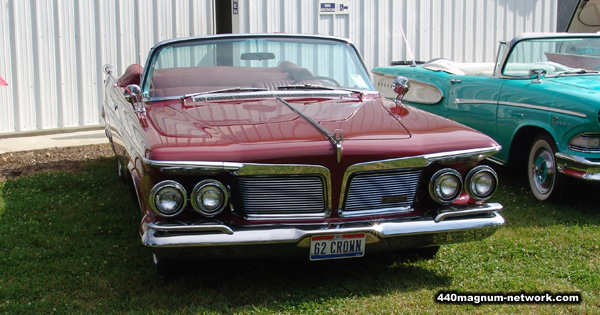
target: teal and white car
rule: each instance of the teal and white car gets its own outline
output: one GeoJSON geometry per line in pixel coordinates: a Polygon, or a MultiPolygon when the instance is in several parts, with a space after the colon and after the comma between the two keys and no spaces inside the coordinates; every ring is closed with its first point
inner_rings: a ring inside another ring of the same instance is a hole
{"type": "Polygon", "coordinates": [[[373,68],[376,88],[386,97],[395,97],[392,87],[394,78],[401,76],[410,79],[410,90],[402,102],[459,122],[478,130],[492,137],[502,146],[502,150],[490,158],[496,162],[516,167],[527,174],[531,189],[536,198],[543,201],[560,198],[567,176],[594,182],[600,181],[600,34],[592,33],[569,34],[565,33],[530,34],[517,37],[507,42],[500,42],[496,63],[459,63],[440,58],[419,65],[413,64],[373,68]]]}

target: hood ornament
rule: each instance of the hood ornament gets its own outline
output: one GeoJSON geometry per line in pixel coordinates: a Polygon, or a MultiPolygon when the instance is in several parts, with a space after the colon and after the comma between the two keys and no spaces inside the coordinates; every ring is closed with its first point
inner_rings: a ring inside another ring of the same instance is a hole
{"type": "Polygon", "coordinates": [[[345,139],[345,135],[342,129],[336,129],[331,136],[331,139],[333,143],[336,147],[336,152],[337,160],[338,164],[341,160],[342,155],[343,151],[342,143],[345,139]]]}

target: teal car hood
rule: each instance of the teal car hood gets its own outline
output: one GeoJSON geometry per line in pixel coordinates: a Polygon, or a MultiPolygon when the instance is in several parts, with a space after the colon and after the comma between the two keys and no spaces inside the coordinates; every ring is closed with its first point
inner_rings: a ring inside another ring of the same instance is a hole
{"type": "Polygon", "coordinates": [[[550,80],[557,84],[564,85],[568,88],[576,87],[591,90],[600,91],[600,75],[566,75],[564,76],[560,76],[557,78],[547,78],[542,81],[550,80]]]}

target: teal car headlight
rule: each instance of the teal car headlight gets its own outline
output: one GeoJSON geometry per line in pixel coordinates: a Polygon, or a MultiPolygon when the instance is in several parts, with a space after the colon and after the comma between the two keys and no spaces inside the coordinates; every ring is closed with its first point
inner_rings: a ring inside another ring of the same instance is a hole
{"type": "Polygon", "coordinates": [[[580,151],[600,151],[600,134],[582,134],[572,139],[569,144],[569,148],[573,150],[580,151]]]}

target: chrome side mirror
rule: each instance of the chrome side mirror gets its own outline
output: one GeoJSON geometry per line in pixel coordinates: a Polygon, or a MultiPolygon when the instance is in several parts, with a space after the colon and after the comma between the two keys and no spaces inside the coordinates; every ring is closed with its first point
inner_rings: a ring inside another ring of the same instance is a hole
{"type": "Polygon", "coordinates": [[[392,86],[393,91],[397,94],[396,100],[397,102],[401,101],[409,90],[410,88],[410,81],[405,77],[399,76],[394,79],[392,86]]]}
{"type": "Polygon", "coordinates": [[[142,99],[142,92],[140,86],[135,84],[131,84],[126,87],[124,92],[124,96],[127,102],[131,103],[133,107],[136,112],[143,112],[144,110],[143,106],[139,103],[142,99]]]}
{"type": "Polygon", "coordinates": [[[529,72],[529,77],[532,79],[536,79],[537,81],[537,83],[542,83],[541,79],[546,77],[547,71],[544,69],[530,69],[529,72]]]}

